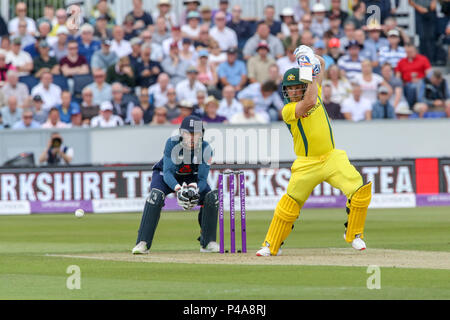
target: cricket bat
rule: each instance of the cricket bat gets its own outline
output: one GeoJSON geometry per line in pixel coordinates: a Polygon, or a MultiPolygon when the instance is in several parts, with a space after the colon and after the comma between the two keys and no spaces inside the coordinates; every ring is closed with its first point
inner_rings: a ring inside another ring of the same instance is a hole
{"type": "Polygon", "coordinates": [[[303,82],[308,83],[312,83],[313,79],[313,66],[309,59],[306,55],[303,55],[298,58],[300,80],[303,82]]]}

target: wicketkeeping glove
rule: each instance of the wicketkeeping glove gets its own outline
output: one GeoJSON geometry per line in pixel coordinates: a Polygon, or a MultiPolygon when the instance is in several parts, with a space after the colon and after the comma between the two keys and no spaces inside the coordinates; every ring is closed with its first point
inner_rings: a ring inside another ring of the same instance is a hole
{"type": "Polygon", "coordinates": [[[197,183],[190,183],[187,187],[187,196],[189,197],[192,207],[194,207],[198,205],[200,198],[199,189],[197,185],[197,183]]]}
{"type": "Polygon", "coordinates": [[[180,207],[181,207],[185,210],[189,210],[192,208],[191,205],[190,200],[187,196],[187,194],[188,188],[186,183],[184,183],[183,186],[177,185],[175,188],[176,195],[177,197],[177,201],[180,207]]]}

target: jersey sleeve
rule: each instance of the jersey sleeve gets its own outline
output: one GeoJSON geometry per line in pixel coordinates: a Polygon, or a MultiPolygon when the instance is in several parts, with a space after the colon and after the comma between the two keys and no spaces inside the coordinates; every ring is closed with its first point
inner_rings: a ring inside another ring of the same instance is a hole
{"type": "Polygon", "coordinates": [[[203,142],[202,149],[202,161],[199,165],[198,170],[198,182],[197,180],[198,187],[200,192],[203,192],[207,187],[207,179],[210,171],[210,167],[212,160],[213,155],[213,151],[209,143],[205,142],[203,142]]]}
{"type": "Polygon", "coordinates": [[[295,112],[296,104],[295,102],[291,102],[293,103],[286,104],[283,109],[282,112],[283,121],[287,123],[289,123],[293,122],[297,120],[296,117],[295,112]]]}

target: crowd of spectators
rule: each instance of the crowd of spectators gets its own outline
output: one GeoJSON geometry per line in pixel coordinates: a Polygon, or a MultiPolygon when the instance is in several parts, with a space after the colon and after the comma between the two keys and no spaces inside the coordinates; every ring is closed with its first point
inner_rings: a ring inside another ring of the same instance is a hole
{"type": "Polygon", "coordinates": [[[407,0],[414,9],[419,46],[415,46],[415,39],[399,26],[390,0],[353,0],[350,10],[342,11],[341,0],[330,0],[330,8],[317,1],[300,0],[291,8],[287,7],[277,14],[273,5],[265,6],[262,20],[243,16],[240,5],[231,6],[227,0],[218,0],[217,10],[203,5],[198,0],[183,0],[184,10],[181,15],[175,14],[169,0],[159,0],[155,12],[144,11],[142,0],[133,0],[133,8],[119,26],[108,1],[98,0],[91,12],[85,13],[78,29],[69,23],[67,9],[45,5],[43,18],[35,19],[28,17],[28,8],[24,2],[17,2],[14,16],[9,22],[0,17],[0,128],[22,129],[33,128],[101,127],[179,124],[187,115],[196,114],[207,122],[236,124],[265,123],[281,120],[281,110],[285,103],[282,91],[282,78],[285,71],[297,65],[293,51],[301,44],[310,46],[325,59],[326,67],[322,93],[324,105],[332,119],[352,121],[379,119],[403,119],[427,117],[450,117],[450,94],[443,67],[432,68],[447,63],[450,43],[449,0],[407,0]],[[374,4],[381,8],[380,21],[368,17],[367,7],[374,4]]]}

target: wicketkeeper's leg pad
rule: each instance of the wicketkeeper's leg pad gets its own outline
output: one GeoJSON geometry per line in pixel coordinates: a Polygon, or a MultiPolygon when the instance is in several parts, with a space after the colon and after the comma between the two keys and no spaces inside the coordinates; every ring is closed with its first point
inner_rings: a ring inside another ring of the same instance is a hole
{"type": "Polygon", "coordinates": [[[351,243],[355,238],[358,234],[362,239],[364,236],[364,229],[367,212],[369,206],[371,201],[372,191],[372,181],[361,187],[354,193],[349,202],[349,210],[347,227],[346,234],[346,242],[351,243]]]}
{"type": "Polygon", "coordinates": [[[199,217],[201,228],[200,244],[204,248],[212,241],[216,241],[217,228],[218,212],[219,204],[218,193],[217,189],[209,192],[205,197],[204,206],[201,211],[201,217],[199,217]]]}
{"type": "Polygon", "coordinates": [[[273,218],[265,239],[263,246],[268,246],[270,250],[272,255],[276,255],[281,245],[285,240],[290,233],[292,229],[294,223],[299,216],[301,207],[296,201],[286,194],[282,197],[277,206],[275,210],[273,218]]]}

